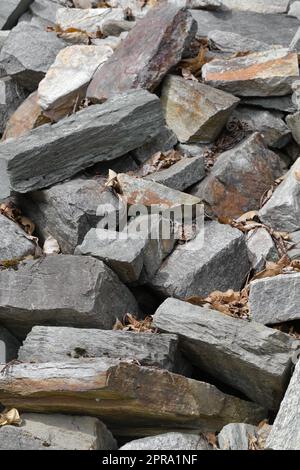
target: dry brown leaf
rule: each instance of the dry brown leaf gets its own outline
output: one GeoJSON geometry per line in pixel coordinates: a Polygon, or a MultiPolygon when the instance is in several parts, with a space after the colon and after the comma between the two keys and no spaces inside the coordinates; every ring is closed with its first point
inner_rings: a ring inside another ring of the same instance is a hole
{"type": "Polygon", "coordinates": [[[248,435],[248,449],[251,450],[259,450],[259,447],[257,437],[253,435],[248,435]]]}
{"type": "Polygon", "coordinates": [[[180,152],[173,149],[166,152],[157,152],[149,159],[147,161],[139,170],[135,172],[135,176],[144,177],[153,173],[170,167],[179,161],[183,158],[180,152]]]}
{"type": "Polygon", "coordinates": [[[8,411],[4,411],[3,413],[0,413],[0,428],[1,426],[10,425],[20,425],[21,423],[21,419],[19,413],[17,409],[14,408],[8,411]]]}
{"type": "Polygon", "coordinates": [[[209,61],[206,57],[208,50],[206,47],[201,46],[198,53],[196,57],[190,59],[186,59],[182,60],[179,64],[180,69],[188,69],[192,75],[196,77],[200,76],[202,69],[202,67],[209,61]]]}
{"type": "Polygon", "coordinates": [[[284,255],[277,263],[273,262],[267,262],[266,264],[266,268],[261,272],[256,274],[252,279],[252,280],[263,279],[265,278],[277,276],[277,275],[282,274],[283,270],[288,267],[291,266],[292,262],[291,261],[287,255],[284,255]]]}
{"type": "Polygon", "coordinates": [[[300,170],[296,170],[294,173],[294,175],[298,182],[299,180],[300,182],[300,170]]]}
{"type": "Polygon", "coordinates": [[[152,326],[153,318],[150,316],[146,317],[144,320],[140,320],[136,319],[133,315],[128,313],[129,314],[126,314],[122,322],[119,320],[117,320],[113,328],[115,330],[119,330],[137,332],[144,332],[153,333],[157,330],[152,326]]]}
{"type": "Polygon", "coordinates": [[[216,291],[211,293],[208,297],[204,298],[196,296],[188,298],[185,301],[193,305],[200,306],[200,307],[207,306],[212,309],[220,312],[228,316],[239,318],[247,319],[249,317],[248,294],[248,289],[244,288],[241,292],[236,292],[232,290],[225,292],[216,291]]]}
{"type": "Polygon", "coordinates": [[[254,210],[243,214],[243,215],[236,220],[237,222],[241,222],[252,221],[256,218],[258,217],[259,212],[254,210]]]}
{"type": "Polygon", "coordinates": [[[217,436],[215,433],[211,432],[207,432],[203,434],[204,437],[207,441],[209,445],[213,447],[213,449],[217,450],[219,449],[218,445],[218,441],[217,436]]]}

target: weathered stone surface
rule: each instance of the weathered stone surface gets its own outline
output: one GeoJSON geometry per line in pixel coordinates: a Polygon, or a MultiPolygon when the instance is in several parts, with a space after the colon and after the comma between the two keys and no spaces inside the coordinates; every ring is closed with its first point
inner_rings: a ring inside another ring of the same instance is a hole
{"type": "Polygon", "coordinates": [[[66,48],[60,51],[47,73],[45,77],[40,83],[38,89],[38,103],[41,107],[44,114],[52,120],[57,121],[74,111],[85,95],[87,87],[91,80],[96,70],[100,68],[109,57],[113,54],[113,50],[107,46],[88,46],[74,45],[66,48]]]}
{"type": "Polygon", "coordinates": [[[19,86],[17,82],[8,76],[4,78],[0,79],[0,134],[2,134],[5,128],[7,122],[10,117],[26,97],[24,90],[19,86]]]}
{"type": "Polygon", "coordinates": [[[144,90],[136,90],[113,98],[102,105],[91,106],[52,126],[46,125],[36,129],[26,136],[0,144],[0,178],[1,184],[0,197],[7,197],[9,193],[9,185],[13,190],[23,193],[43,188],[64,180],[76,174],[81,170],[101,161],[113,160],[140,146],[147,140],[158,133],[163,123],[163,117],[158,98],[144,90]],[[56,157],[63,154],[63,158],[56,157]],[[114,145],[110,144],[113,138],[114,145]]]}
{"type": "Polygon", "coordinates": [[[281,111],[287,113],[292,113],[296,111],[296,107],[292,101],[291,96],[287,96],[283,97],[272,97],[270,98],[266,97],[262,98],[257,98],[253,97],[249,98],[246,97],[242,99],[242,103],[248,106],[252,106],[264,109],[271,110],[281,111]]]}
{"type": "Polygon", "coordinates": [[[13,28],[22,14],[26,11],[32,0],[6,0],[1,2],[0,11],[0,29],[7,30],[13,28]]]}
{"type": "Polygon", "coordinates": [[[283,114],[275,111],[271,112],[266,110],[265,111],[246,106],[239,106],[233,113],[229,121],[229,125],[232,118],[239,121],[246,125],[247,129],[252,132],[258,132],[262,135],[263,139],[267,146],[278,148],[284,147],[289,141],[291,137],[290,131],[283,119],[283,114]]]}
{"type": "Polygon", "coordinates": [[[261,198],[272,185],[276,179],[282,175],[283,170],[282,163],[278,155],[273,152],[266,147],[260,134],[255,133],[234,148],[225,152],[219,156],[211,172],[207,178],[194,187],[192,193],[206,201],[212,211],[219,216],[237,217],[250,210],[255,210],[259,208],[261,198]]]}
{"type": "Polygon", "coordinates": [[[249,263],[246,246],[245,239],[241,232],[226,225],[222,225],[216,222],[207,222],[194,240],[184,245],[179,245],[174,251],[165,261],[160,269],[151,281],[150,285],[157,291],[165,295],[184,299],[193,296],[206,296],[216,290],[225,291],[229,289],[239,290],[243,284],[249,270],[249,263]]]}
{"type": "Polygon", "coordinates": [[[220,30],[215,30],[208,33],[208,39],[211,45],[215,48],[223,52],[233,53],[236,52],[255,52],[264,51],[270,49],[269,44],[247,37],[241,35],[233,32],[220,30]]]}
{"type": "Polygon", "coordinates": [[[18,336],[24,337],[34,325],[51,325],[111,329],[117,318],[122,318],[127,312],[136,313],[138,309],[134,298],[128,289],[122,284],[114,273],[100,261],[89,257],[85,257],[62,255],[55,255],[34,261],[29,261],[20,265],[18,270],[5,270],[0,273],[0,322],[18,336]]]}
{"type": "Polygon", "coordinates": [[[274,242],[270,234],[266,229],[262,228],[257,229],[249,232],[246,237],[246,241],[247,245],[248,255],[252,268],[256,273],[263,270],[267,261],[272,261],[277,262],[279,256],[274,242]]]}
{"type": "Polygon", "coordinates": [[[279,275],[271,278],[265,278],[251,282],[249,302],[252,318],[256,321],[268,325],[300,319],[300,273],[279,275]]]}
{"type": "Polygon", "coordinates": [[[259,216],[262,221],[277,230],[292,232],[296,231],[300,229],[300,182],[299,178],[300,166],[300,159],[299,157],[285,178],[285,179],[275,191],[270,199],[259,212],[259,216]]]}
{"type": "Polygon", "coordinates": [[[219,446],[221,450],[249,450],[249,441],[251,437],[255,436],[256,427],[248,424],[240,423],[226,425],[221,431],[218,436],[218,440],[219,446]]]}
{"type": "Polygon", "coordinates": [[[249,0],[220,0],[222,4],[227,8],[232,9],[244,11],[250,11],[258,13],[270,14],[277,13],[286,13],[290,2],[290,0],[251,0],[249,3],[249,0]]]}
{"type": "Polygon", "coordinates": [[[18,355],[18,351],[20,347],[20,343],[19,342],[8,330],[1,326],[0,327],[0,363],[8,363],[12,361],[13,360],[17,359],[18,355]]]}
{"type": "Polygon", "coordinates": [[[300,362],[299,359],[285,396],[281,404],[279,412],[276,418],[271,432],[266,444],[267,449],[280,450],[300,450],[300,416],[299,412],[300,408],[300,391],[299,387],[300,375],[300,362]]]}
{"type": "Polygon", "coordinates": [[[288,256],[293,260],[298,259],[300,259],[300,231],[296,231],[296,232],[290,234],[290,238],[292,243],[292,247],[291,248],[288,252],[288,256]]]}
{"type": "Polygon", "coordinates": [[[238,98],[195,81],[185,79],[181,77],[169,75],[165,80],[162,91],[161,101],[167,124],[174,132],[177,136],[180,142],[187,143],[204,143],[214,141],[220,133],[227,122],[230,115],[239,102],[238,98]]]}
{"type": "Polygon", "coordinates": [[[0,30],[0,52],[1,50],[1,49],[7,38],[9,34],[9,30],[3,31],[0,30]]]}
{"type": "Polygon", "coordinates": [[[212,385],[183,377],[160,369],[143,367],[110,359],[84,359],[79,362],[31,364],[14,365],[9,374],[0,374],[0,401],[6,407],[16,407],[19,411],[50,412],[98,416],[111,430],[115,436],[143,436],[177,430],[218,431],[226,424],[233,422],[243,422],[256,424],[266,417],[266,410],[260,406],[225,394],[212,385]]]}
{"type": "Polygon", "coordinates": [[[132,152],[131,153],[133,157],[137,162],[141,163],[145,162],[157,152],[166,152],[172,149],[177,144],[178,140],[176,136],[173,131],[168,128],[167,126],[163,126],[159,133],[155,137],[148,141],[140,147],[132,152]]]}
{"type": "Polygon", "coordinates": [[[67,5],[67,0],[63,1],[49,0],[34,0],[29,7],[28,11],[32,16],[31,23],[44,29],[50,26],[54,27],[56,22],[56,13],[58,9],[62,7],[64,3],[67,5]]]}
{"type": "Polygon", "coordinates": [[[170,167],[150,174],[151,175],[146,176],[146,179],[162,184],[171,188],[179,191],[183,191],[200,181],[203,180],[206,175],[205,164],[204,158],[201,154],[200,156],[189,158],[183,158],[170,167]]]}
{"type": "Polygon", "coordinates": [[[254,401],[270,409],[276,409],[279,405],[290,378],[292,363],[292,357],[300,343],[284,333],[270,329],[260,324],[230,317],[213,310],[196,306],[174,299],[168,298],[159,308],[154,316],[154,325],[162,331],[177,334],[180,339],[180,347],[185,356],[189,358],[196,366],[222,381],[241,391],[254,401]]]}
{"type": "Polygon", "coordinates": [[[95,102],[100,102],[112,95],[133,88],[143,88],[153,91],[170,69],[178,63],[194,36],[196,31],[196,24],[187,10],[183,10],[167,4],[150,10],[146,17],[138,22],[135,28],[131,30],[119,48],[115,51],[114,55],[95,75],[87,91],[87,97],[95,102]]]}
{"type": "Polygon", "coordinates": [[[5,217],[4,215],[0,214],[0,238],[1,242],[0,247],[0,261],[11,260],[17,258],[21,258],[35,253],[35,244],[27,237],[25,232],[14,222],[5,217]]]}
{"type": "Polygon", "coordinates": [[[80,416],[55,415],[31,414],[30,413],[21,415],[22,422],[22,426],[5,426],[0,429],[0,450],[101,450],[112,450],[117,448],[117,444],[113,437],[104,424],[96,418],[80,416]]]}
{"type": "Polygon", "coordinates": [[[294,1],[296,2],[293,2],[289,9],[288,14],[290,16],[292,16],[298,18],[300,21],[300,2],[298,1],[294,1]]]}
{"type": "Polygon", "coordinates": [[[298,57],[296,53],[287,49],[273,49],[268,51],[253,53],[245,56],[229,59],[216,59],[204,65],[203,70],[203,76],[205,83],[238,96],[283,96],[291,93],[293,81],[299,77],[299,72],[298,57]]]}
{"type": "Polygon", "coordinates": [[[135,440],[127,443],[119,449],[125,451],[132,450],[139,450],[137,451],[146,450],[210,450],[208,442],[202,437],[198,435],[178,433],[167,433],[135,440]]]}
{"type": "Polygon", "coordinates": [[[52,63],[60,50],[67,45],[61,39],[57,38],[55,33],[50,33],[42,30],[28,23],[21,22],[11,31],[1,50],[0,57],[0,66],[5,69],[6,73],[14,78],[21,86],[30,91],[34,91],[52,63]]]}
{"type": "Polygon", "coordinates": [[[222,5],[220,0],[166,0],[168,3],[178,5],[176,6],[184,7],[196,9],[201,9],[214,11],[220,9],[222,5]]]}
{"type": "Polygon", "coordinates": [[[289,127],[296,142],[300,145],[300,111],[299,111],[295,113],[295,114],[287,116],[287,119],[286,119],[288,126],[289,127]]]}

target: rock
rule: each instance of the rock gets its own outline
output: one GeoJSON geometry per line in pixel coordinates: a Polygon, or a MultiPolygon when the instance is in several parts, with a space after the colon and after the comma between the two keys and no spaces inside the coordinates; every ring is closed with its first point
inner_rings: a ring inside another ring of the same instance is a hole
{"type": "Polygon", "coordinates": [[[288,12],[288,15],[291,16],[298,18],[300,21],[300,1],[296,1],[291,4],[291,5],[288,12]]]}
{"type": "Polygon", "coordinates": [[[218,136],[227,122],[230,115],[239,102],[238,98],[195,81],[189,80],[176,76],[168,76],[164,82],[161,99],[163,109],[168,126],[174,131],[180,142],[187,143],[202,143],[213,142],[218,136]]]}
{"type": "Polygon", "coordinates": [[[195,239],[183,245],[177,246],[173,253],[168,257],[150,283],[151,287],[164,295],[183,299],[194,296],[206,296],[216,290],[225,291],[229,289],[240,290],[249,270],[249,263],[244,235],[238,230],[234,229],[227,225],[222,225],[216,222],[206,222],[195,239]]]}
{"type": "Polygon", "coordinates": [[[243,422],[256,424],[266,417],[266,410],[260,406],[225,394],[212,385],[183,377],[160,369],[143,367],[133,364],[105,358],[101,359],[86,359],[62,363],[25,364],[15,365],[8,375],[4,374],[0,375],[0,401],[4,406],[28,412],[66,413],[71,414],[75,412],[79,414],[97,416],[109,427],[115,436],[142,437],[180,429],[182,432],[217,431],[230,422],[243,422]]]}
{"type": "Polygon", "coordinates": [[[282,148],[288,143],[291,137],[290,131],[289,129],[283,120],[283,114],[275,111],[265,111],[246,106],[239,106],[233,113],[229,121],[229,126],[232,120],[237,120],[245,124],[248,131],[255,132],[259,132],[262,136],[264,141],[267,146],[275,148],[282,148]]]}
{"type": "Polygon", "coordinates": [[[11,76],[23,87],[29,91],[34,91],[46,73],[51,64],[53,63],[58,52],[67,45],[61,39],[57,38],[55,33],[43,31],[37,27],[25,22],[21,22],[11,31],[1,50],[0,57],[0,66],[5,69],[6,74],[11,76]]]}
{"type": "Polygon", "coordinates": [[[287,122],[288,127],[289,127],[296,142],[300,145],[300,111],[299,111],[295,113],[295,114],[287,116],[286,120],[287,122]]]}
{"type": "Polygon", "coordinates": [[[266,147],[260,134],[256,132],[232,149],[220,154],[208,177],[193,188],[192,193],[201,198],[207,203],[212,212],[220,217],[231,217],[235,218],[250,210],[257,210],[260,206],[261,197],[270,189],[276,179],[282,175],[283,170],[282,163],[279,156],[266,147]]]}
{"type": "Polygon", "coordinates": [[[45,77],[40,83],[38,89],[38,103],[47,117],[56,122],[67,115],[71,114],[78,107],[85,95],[87,87],[91,80],[96,70],[100,68],[113,52],[111,48],[107,46],[90,46],[74,45],[66,48],[60,51],[47,73],[45,77]]]}
{"type": "Polygon", "coordinates": [[[266,444],[266,448],[276,450],[299,450],[300,448],[299,402],[300,398],[299,393],[300,369],[300,362],[299,359],[285,396],[281,404],[280,409],[273,425],[273,427],[266,444]]]}
{"type": "Polygon", "coordinates": [[[0,237],[1,241],[0,250],[0,261],[11,260],[21,258],[35,254],[36,246],[29,238],[22,228],[20,228],[18,224],[7,218],[4,215],[0,214],[0,237]]]}
{"type": "Polygon", "coordinates": [[[1,50],[1,49],[5,42],[8,36],[10,31],[9,30],[3,31],[0,30],[0,52],[1,50]]]}
{"type": "Polygon", "coordinates": [[[146,450],[174,450],[178,451],[185,450],[210,450],[210,447],[206,439],[198,435],[178,433],[167,433],[135,440],[127,443],[118,450],[128,451],[139,450],[137,451],[146,450]]]}
{"type": "Polygon", "coordinates": [[[289,235],[292,243],[292,247],[291,248],[288,252],[288,256],[289,256],[291,260],[295,260],[300,259],[300,231],[297,231],[289,235]]]}
{"type": "Polygon", "coordinates": [[[242,99],[242,103],[248,106],[252,106],[264,109],[271,110],[281,111],[287,113],[292,113],[296,111],[296,108],[292,101],[291,96],[287,96],[283,97],[259,98],[252,97],[248,98],[246,97],[242,99]]]}
{"type": "Polygon", "coordinates": [[[0,179],[1,183],[0,198],[9,196],[9,186],[17,192],[24,193],[49,186],[73,176],[81,170],[91,166],[97,162],[112,160],[123,155],[140,146],[148,139],[157,134],[161,128],[163,120],[159,99],[145,90],[136,90],[120,96],[113,98],[102,105],[88,107],[52,126],[46,125],[34,130],[29,134],[20,138],[0,144],[0,179]],[[58,160],[56,156],[63,151],[63,158],[58,160]],[[113,147],[111,143],[112,137],[114,141],[113,147]]]}
{"type": "Polygon", "coordinates": [[[166,152],[172,149],[176,145],[178,141],[176,135],[167,126],[163,126],[159,133],[153,138],[148,141],[140,147],[132,152],[131,153],[134,159],[139,163],[144,163],[157,152],[166,152]]]}
{"type": "Polygon", "coordinates": [[[52,0],[34,0],[31,4],[28,10],[32,15],[31,23],[44,29],[48,27],[54,27],[56,23],[56,14],[58,9],[61,8],[63,3],[67,4],[67,1],[63,2],[52,0]]]}
{"type": "Polygon", "coordinates": [[[271,261],[275,262],[278,261],[279,256],[274,242],[270,234],[266,229],[262,228],[258,228],[258,229],[251,231],[247,234],[246,241],[247,245],[248,255],[252,268],[254,272],[258,272],[262,271],[265,267],[266,261],[271,261]]]}
{"type": "Polygon", "coordinates": [[[221,431],[218,436],[218,440],[219,446],[221,450],[250,450],[249,441],[252,436],[255,436],[256,427],[252,425],[241,423],[227,424],[221,431]]]}
{"type": "Polygon", "coordinates": [[[282,96],[291,94],[292,86],[293,81],[299,77],[299,69],[297,53],[286,49],[272,49],[268,51],[251,53],[245,56],[229,59],[215,59],[203,66],[203,76],[205,83],[238,96],[253,96],[257,97],[272,96],[282,96]]]}
{"type": "Polygon", "coordinates": [[[131,30],[120,46],[115,52],[113,57],[95,74],[87,92],[87,97],[94,102],[100,102],[113,95],[134,88],[143,88],[152,91],[157,87],[169,70],[179,62],[184,52],[194,37],[196,30],[196,24],[188,11],[167,4],[150,10],[146,16],[138,22],[135,28],[131,30]]]}
{"type": "Polygon", "coordinates": [[[220,0],[222,4],[226,7],[230,9],[234,9],[242,11],[250,11],[258,13],[268,14],[279,13],[286,13],[290,2],[290,0],[253,0],[250,2],[247,0],[220,0]]]}
{"type": "Polygon", "coordinates": [[[119,207],[119,202],[117,197],[111,192],[105,189],[106,178],[86,179],[82,177],[77,177],[75,179],[58,184],[48,189],[33,192],[25,196],[19,196],[17,200],[17,205],[36,224],[38,237],[43,241],[49,236],[53,236],[58,242],[62,252],[66,254],[73,254],[77,245],[82,243],[86,234],[91,228],[96,226],[103,217],[103,206],[107,206],[109,213],[118,211],[119,207]]]}
{"type": "Polygon", "coordinates": [[[176,148],[178,151],[186,157],[198,157],[200,156],[204,157],[205,156],[205,152],[213,146],[213,144],[189,144],[191,145],[183,144],[178,144],[176,148]]]}
{"type": "Polygon", "coordinates": [[[215,30],[208,33],[208,39],[211,45],[214,48],[223,52],[229,53],[242,52],[255,52],[264,51],[270,49],[269,44],[232,32],[220,30],[215,30]]]}
{"type": "Polygon", "coordinates": [[[138,309],[134,298],[127,288],[122,284],[114,273],[100,261],[89,257],[84,257],[64,255],[54,255],[33,261],[29,261],[20,265],[18,270],[5,270],[0,273],[0,323],[22,338],[36,325],[75,326],[73,327],[111,329],[117,318],[122,319],[125,314],[129,312],[135,314],[138,309]]]}
{"type": "Polygon", "coordinates": [[[1,2],[0,13],[0,29],[7,30],[13,28],[16,24],[21,15],[26,11],[32,0],[6,0],[3,2],[1,2]]]}
{"type": "Polygon", "coordinates": [[[252,318],[257,322],[269,325],[296,320],[300,320],[300,308],[299,306],[300,294],[298,290],[300,286],[300,273],[278,275],[274,277],[256,280],[251,282],[249,304],[252,318]]]}
{"type": "Polygon", "coordinates": [[[9,77],[4,78],[0,79],[0,134],[2,134],[5,128],[7,122],[13,113],[18,107],[26,97],[26,95],[24,91],[14,80],[9,77]]]}
{"type": "Polygon", "coordinates": [[[71,416],[55,414],[56,415],[30,414],[21,415],[22,421],[22,426],[5,426],[0,429],[0,450],[101,450],[112,450],[117,448],[117,444],[112,435],[103,423],[96,418],[88,417],[71,416]]]}
{"type": "Polygon", "coordinates": [[[152,181],[162,184],[171,188],[179,191],[183,191],[200,181],[203,180],[206,175],[205,164],[204,158],[201,154],[200,156],[191,158],[183,158],[168,168],[149,174],[146,178],[152,181]]]}
{"type": "Polygon", "coordinates": [[[226,316],[222,313],[206,308],[200,307],[174,299],[168,298],[158,309],[154,316],[154,325],[161,331],[179,335],[181,352],[196,366],[221,381],[244,393],[250,399],[265,406],[269,409],[276,409],[279,405],[288,384],[290,378],[292,363],[292,357],[300,343],[286,334],[279,331],[270,329],[260,324],[226,316]]]}
{"type": "Polygon", "coordinates": [[[38,99],[37,92],[33,92],[33,93],[29,95],[11,116],[6,125],[2,139],[2,141],[11,138],[15,139],[16,138],[24,135],[33,129],[42,125],[50,122],[50,119],[43,115],[42,110],[38,104],[38,99]]]}
{"type": "Polygon", "coordinates": [[[1,326],[0,327],[0,363],[8,363],[18,358],[18,351],[20,347],[20,344],[18,340],[6,329],[1,326]]]}
{"type": "Polygon", "coordinates": [[[286,176],[283,182],[276,189],[272,196],[259,212],[259,216],[262,221],[276,230],[283,231],[292,232],[300,230],[300,182],[299,178],[300,166],[300,159],[299,157],[286,176]]]}
{"type": "Polygon", "coordinates": [[[34,327],[25,340],[19,352],[18,359],[23,362],[48,362],[50,357],[53,362],[67,362],[71,358],[80,360],[83,358],[102,358],[100,357],[137,361],[144,366],[151,366],[160,368],[175,372],[180,370],[180,362],[182,363],[184,359],[178,360],[179,356],[177,348],[177,337],[174,335],[161,335],[146,333],[137,333],[126,331],[109,331],[105,330],[49,327],[34,327]]]}
{"type": "Polygon", "coordinates": [[[221,1],[219,0],[166,0],[169,2],[168,3],[176,5],[182,7],[186,7],[188,8],[209,10],[213,11],[218,10],[221,8],[221,1]]]}

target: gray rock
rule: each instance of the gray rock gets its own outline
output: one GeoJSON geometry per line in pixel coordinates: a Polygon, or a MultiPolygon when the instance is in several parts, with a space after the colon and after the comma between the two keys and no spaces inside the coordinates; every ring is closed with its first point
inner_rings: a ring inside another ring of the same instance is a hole
{"type": "Polygon", "coordinates": [[[71,416],[55,414],[54,415],[32,414],[21,414],[22,424],[20,427],[16,426],[5,426],[0,429],[0,450],[101,450],[112,450],[117,448],[117,444],[112,435],[103,423],[96,418],[88,417],[71,416]]]}
{"type": "Polygon", "coordinates": [[[67,4],[67,1],[63,2],[52,0],[34,0],[29,7],[29,11],[32,15],[31,23],[35,25],[40,26],[44,29],[49,26],[55,27],[56,22],[56,14],[58,9],[62,7],[63,3],[67,4]]]}
{"type": "Polygon", "coordinates": [[[296,1],[292,3],[289,9],[288,14],[290,16],[298,18],[300,21],[300,1],[296,1]]]}
{"type": "Polygon", "coordinates": [[[0,65],[8,75],[12,76],[20,85],[29,91],[34,91],[46,73],[51,64],[53,63],[58,52],[66,46],[66,43],[57,37],[55,33],[43,31],[37,27],[25,22],[21,22],[11,31],[1,50],[0,57],[0,65]]]}
{"type": "Polygon", "coordinates": [[[204,157],[205,152],[212,147],[213,144],[189,144],[191,145],[185,144],[178,144],[176,148],[176,149],[186,157],[197,157],[201,156],[204,157]]]}
{"type": "Polygon", "coordinates": [[[292,357],[300,343],[292,339],[289,335],[266,327],[260,324],[226,316],[222,313],[206,308],[196,306],[174,299],[168,298],[158,309],[154,316],[154,326],[165,332],[178,334],[180,341],[180,347],[185,356],[189,358],[194,365],[221,381],[246,394],[248,398],[271,409],[276,409],[279,405],[288,384],[290,378],[292,363],[292,357]]]}
{"type": "Polygon", "coordinates": [[[238,230],[234,229],[227,225],[222,225],[216,222],[207,222],[194,240],[182,245],[177,246],[173,253],[168,257],[150,283],[151,287],[162,294],[183,299],[194,296],[206,296],[216,290],[225,291],[229,289],[240,290],[250,268],[244,235],[238,230]]]}
{"type": "Polygon", "coordinates": [[[291,96],[286,96],[284,97],[275,97],[267,98],[269,97],[261,98],[252,97],[248,98],[246,97],[242,99],[242,103],[247,105],[269,110],[281,111],[287,113],[292,113],[296,111],[296,107],[292,101],[291,96]]]}
{"type": "Polygon", "coordinates": [[[259,216],[262,221],[276,230],[291,232],[296,231],[300,229],[300,181],[299,177],[300,167],[300,158],[298,158],[287,175],[284,180],[275,191],[270,199],[259,212],[259,216]]]}
{"type": "Polygon", "coordinates": [[[298,259],[300,259],[300,231],[297,231],[290,234],[290,239],[292,244],[291,248],[288,252],[288,256],[293,260],[298,259]]]}
{"type": "Polygon", "coordinates": [[[157,152],[166,152],[172,149],[176,145],[178,141],[176,135],[167,126],[163,126],[159,133],[155,137],[148,141],[139,148],[134,150],[131,154],[135,160],[139,163],[144,163],[157,152]]]}
{"type": "Polygon", "coordinates": [[[244,36],[233,32],[220,30],[216,30],[208,32],[208,39],[212,47],[221,51],[230,53],[239,52],[255,52],[268,50],[270,48],[269,44],[259,41],[255,39],[244,36]]]}
{"type": "Polygon", "coordinates": [[[111,329],[117,318],[122,319],[125,314],[129,312],[135,314],[138,310],[134,297],[126,287],[122,284],[114,273],[100,261],[93,258],[64,255],[55,255],[33,261],[29,261],[20,265],[17,271],[13,270],[5,270],[0,273],[0,323],[22,338],[36,325],[70,326],[86,328],[96,328],[111,329]]]}
{"type": "Polygon", "coordinates": [[[276,246],[270,234],[266,229],[262,228],[257,229],[249,232],[246,237],[246,241],[247,245],[248,255],[252,268],[255,272],[259,272],[263,270],[267,261],[278,261],[279,256],[277,251],[276,246]]]}
{"type": "Polygon", "coordinates": [[[250,289],[249,304],[252,318],[257,322],[269,325],[296,320],[300,320],[300,273],[285,274],[253,281],[250,285],[250,289]]]}
{"type": "Polygon", "coordinates": [[[1,326],[0,327],[0,364],[12,362],[10,361],[17,359],[18,355],[18,351],[20,347],[20,343],[19,342],[8,330],[1,326]]]}
{"type": "Polygon", "coordinates": [[[8,197],[10,182],[10,188],[18,192],[24,193],[49,186],[73,176],[81,170],[101,161],[113,160],[140,146],[150,137],[156,135],[162,127],[163,119],[159,99],[145,90],[137,90],[113,98],[102,105],[91,106],[65,119],[54,125],[44,125],[17,139],[0,144],[0,178],[1,184],[0,197],[8,197]],[[64,155],[58,159],[56,155],[64,155]],[[114,145],[110,144],[113,137],[114,145]]]}
{"type": "Polygon", "coordinates": [[[9,30],[3,31],[0,30],[0,52],[1,50],[1,49],[7,38],[9,34],[9,30]]]}
{"type": "Polygon", "coordinates": [[[22,88],[15,82],[15,80],[9,77],[4,78],[0,79],[0,134],[2,134],[6,126],[7,122],[13,113],[26,98],[26,94],[22,88]]]}
{"type": "Polygon", "coordinates": [[[222,5],[230,9],[244,11],[250,11],[258,13],[271,14],[277,13],[281,14],[287,12],[290,0],[251,0],[249,3],[249,0],[220,0],[222,5]]]}
{"type": "Polygon", "coordinates": [[[218,440],[219,446],[221,450],[249,450],[249,438],[254,435],[255,437],[256,427],[248,424],[240,423],[226,425],[221,431],[218,436],[218,440]]]}
{"type": "Polygon", "coordinates": [[[0,9],[0,29],[7,30],[13,28],[16,24],[21,15],[26,11],[32,0],[6,0],[1,2],[0,9]]]}
{"type": "Polygon", "coordinates": [[[220,0],[166,0],[168,1],[168,3],[176,5],[182,7],[184,7],[196,9],[201,9],[214,11],[220,9],[222,5],[220,0]]]}
{"type": "Polygon", "coordinates": [[[128,451],[139,450],[137,451],[146,450],[174,450],[178,451],[183,450],[210,450],[208,442],[202,437],[198,435],[178,433],[167,433],[135,440],[127,443],[118,450],[128,451]]]}
{"type": "Polygon", "coordinates": [[[1,241],[0,250],[0,261],[16,259],[25,257],[30,255],[34,255],[36,247],[34,243],[29,239],[27,235],[24,231],[18,224],[7,218],[4,215],[0,214],[0,237],[1,241]]]}
{"type": "Polygon", "coordinates": [[[300,450],[300,416],[299,412],[300,408],[300,391],[299,387],[300,375],[300,361],[298,360],[295,370],[284,398],[281,404],[280,409],[276,418],[271,432],[266,444],[266,448],[276,450],[300,450]]]}
{"type": "Polygon", "coordinates": [[[238,98],[193,80],[186,80],[181,77],[169,75],[165,80],[163,86],[161,100],[163,109],[167,124],[174,132],[177,136],[179,141],[183,143],[202,143],[213,142],[220,133],[227,122],[230,115],[239,102],[238,98]]]}
{"type": "Polygon", "coordinates": [[[287,122],[288,127],[289,127],[296,142],[300,145],[300,111],[299,111],[295,113],[295,114],[287,116],[286,120],[287,122]]]}

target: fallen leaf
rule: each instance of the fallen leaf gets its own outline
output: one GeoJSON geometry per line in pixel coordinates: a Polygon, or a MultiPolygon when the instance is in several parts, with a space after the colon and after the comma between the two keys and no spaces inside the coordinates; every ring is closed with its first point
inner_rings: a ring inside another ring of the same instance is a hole
{"type": "Polygon", "coordinates": [[[204,65],[209,61],[206,57],[207,51],[208,53],[208,48],[206,47],[201,46],[198,53],[196,57],[190,59],[186,59],[182,60],[179,64],[180,69],[188,69],[193,76],[197,77],[201,75],[203,65],[204,65]]]}
{"type": "Polygon", "coordinates": [[[243,214],[242,216],[237,219],[237,222],[241,222],[252,221],[256,218],[257,218],[259,213],[258,212],[253,210],[243,214]]]}
{"type": "Polygon", "coordinates": [[[127,313],[124,318],[122,322],[119,320],[117,320],[113,328],[113,330],[119,330],[137,332],[146,332],[153,333],[156,331],[152,325],[153,319],[151,316],[146,317],[145,319],[141,320],[136,319],[132,314],[127,313]]]}
{"type": "Polygon", "coordinates": [[[300,182],[300,170],[296,170],[294,173],[294,175],[298,182],[299,180],[300,182]]]}
{"type": "Polygon", "coordinates": [[[218,444],[218,440],[216,434],[212,432],[207,432],[203,434],[203,435],[207,441],[209,445],[213,447],[213,449],[217,450],[219,449],[218,444]]]}
{"type": "Polygon", "coordinates": [[[14,408],[8,411],[4,411],[3,413],[0,413],[0,426],[11,425],[20,425],[21,423],[21,419],[19,413],[17,409],[14,408]]]}

